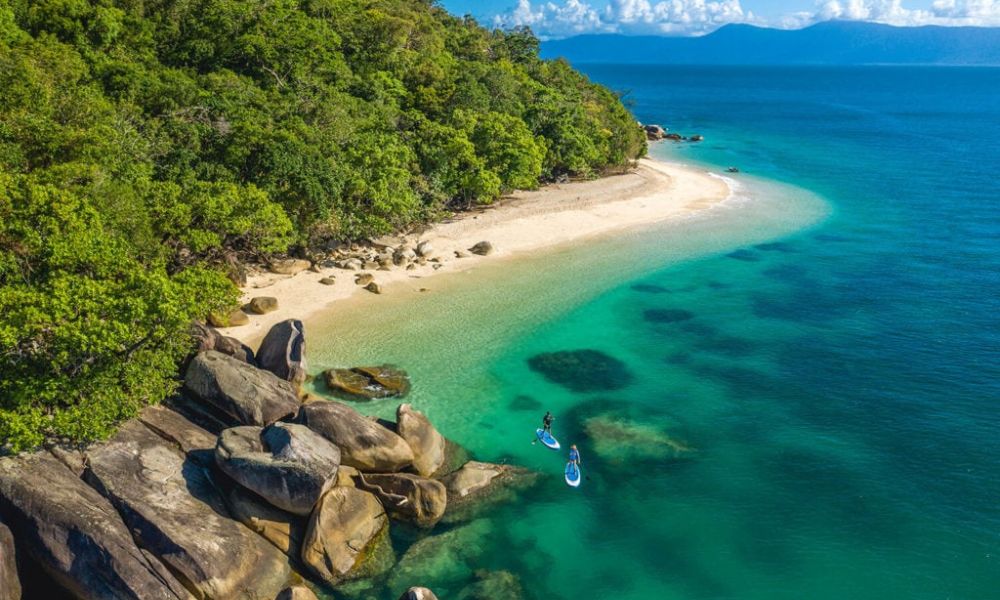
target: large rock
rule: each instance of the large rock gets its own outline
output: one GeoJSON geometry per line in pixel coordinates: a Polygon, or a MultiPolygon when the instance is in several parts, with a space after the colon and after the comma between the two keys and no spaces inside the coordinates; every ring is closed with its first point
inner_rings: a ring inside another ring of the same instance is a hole
{"type": "Polygon", "coordinates": [[[170,443],[164,440],[140,423],[134,421],[127,424],[108,442],[95,447],[88,452],[89,464],[85,477],[90,484],[112,502],[132,532],[138,545],[167,565],[173,574],[200,598],[274,597],[283,587],[289,574],[287,560],[279,551],[238,522],[232,520],[208,470],[189,460],[170,443]]]}
{"type": "Polygon", "coordinates": [[[469,249],[469,252],[479,255],[484,256],[491,254],[494,250],[493,246],[490,242],[486,241],[482,241],[477,243],[469,249]]]}
{"type": "Polygon", "coordinates": [[[275,324],[269,331],[262,342],[257,352],[257,363],[260,367],[273,373],[282,379],[290,382],[297,388],[305,381],[306,377],[305,339],[302,321],[290,319],[275,324]]]}
{"type": "Polygon", "coordinates": [[[196,352],[214,350],[233,357],[240,361],[255,364],[253,350],[235,338],[223,335],[212,326],[195,322],[191,325],[190,332],[196,343],[196,352]]]}
{"type": "Polygon", "coordinates": [[[294,275],[310,268],[312,262],[302,259],[287,258],[289,259],[281,259],[272,261],[269,265],[270,271],[277,274],[294,275]]]}
{"type": "Polygon", "coordinates": [[[441,480],[445,486],[450,496],[462,498],[479,491],[488,488],[493,481],[504,473],[504,466],[476,461],[469,461],[460,469],[448,475],[441,480]]]}
{"type": "Polygon", "coordinates": [[[364,471],[394,472],[409,466],[414,460],[413,452],[405,440],[377,422],[362,415],[350,407],[334,401],[319,400],[306,403],[300,411],[299,418],[301,422],[340,448],[342,455],[342,463],[364,471]]]}
{"type": "Polygon", "coordinates": [[[12,459],[0,460],[0,515],[12,528],[22,560],[31,561],[57,585],[77,598],[98,600],[108,598],[144,600],[149,599],[177,600],[191,597],[165,566],[139,549],[135,544],[128,528],[110,502],[76,476],[53,456],[43,453],[12,459]]]}
{"type": "Polygon", "coordinates": [[[397,433],[405,440],[412,450],[414,455],[413,467],[420,476],[431,477],[441,469],[445,462],[446,443],[444,438],[421,412],[413,410],[410,404],[401,404],[397,410],[397,433]]]}
{"type": "Polygon", "coordinates": [[[231,484],[226,493],[226,501],[231,515],[252,530],[270,542],[282,552],[291,557],[299,557],[307,525],[307,520],[274,507],[256,495],[237,484],[231,484]]]}
{"type": "Polygon", "coordinates": [[[385,507],[390,516],[395,519],[410,522],[421,527],[433,527],[444,515],[447,505],[447,491],[445,485],[438,481],[407,473],[393,473],[391,474],[369,474],[360,476],[359,487],[375,494],[385,507]]]}
{"type": "Polygon", "coordinates": [[[317,596],[308,588],[304,586],[292,586],[282,591],[274,600],[318,600],[317,596]]]}
{"type": "Polygon", "coordinates": [[[8,528],[0,521],[0,599],[7,600],[19,600],[21,596],[21,589],[20,582],[18,577],[13,536],[8,528]]]}
{"type": "Polygon", "coordinates": [[[351,487],[335,487],[323,497],[312,516],[302,549],[302,560],[314,574],[324,581],[333,584],[349,579],[368,576],[384,571],[392,562],[392,552],[388,542],[388,521],[384,510],[378,499],[369,493],[351,487]]]}
{"type": "Polygon", "coordinates": [[[266,314],[278,310],[278,298],[263,296],[252,298],[246,306],[246,310],[252,313],[260,315],[266,314]]]}
{"type": "Polygon", "coordinates": [[[238,483],[280,509],[302,516],[308,516],[324,493],[336,483],[341,454],[339,448],[303,425],[278,422],[265,429],[249,426],[227,429],[219,436],[215,452],[216,461],[220,469],[238,483]]]}
{"type": "Polygon", "coordinates": [[[186,372],[184,386],[190,393],[221,411],[241,424],[263,426],[296,414],[299,406],[298,398],[290,383],[279,378],[272,373],[257,368],[215,351],[199,353],[190,364],[186,372]]]}
{"type": "Polygon", "coordinates": [[[403,370],[390,365],[356,367],[347,369],[340,368],[330,369],[323,373],[324,380],[328,388],[339,396],[355,400],[369,400],[404,396],[410,391],[411,385],[408,374],[403,370]]]}
{"type": "Polygon", "coordinates": [[[219,327],[233,327],[245,325],[249,323],[249,318],[247,314],[240,309],[231,312],[223,314],[215,313],[211,313],[207,316],[207,320],[212,326],[219,327]]]}
{"type": "Polygon", "coordinates": [[[170,408],[162,406],[150,406],[140,412],[138,419],[149,428],[163,438],[172,442],[183,452],[194,460],[206,466],[212,462],[211,455],[216,444],[216,436],[192,422],[176,411],[170,408]]]}
{"type": "Polygon", "coordinates": [[[424,587],[411,587],[400,596],[398,600],[438,600],[437,596],[429,589],[424,587]]]}
{"type": "Polygon", "coordinates": [[[615,390],[627,386],[634,378],[625,363],[601,351],[592,349],[577,350],[542,353],[532,356],[527,362],[531,369],[543,375],[547,380],[561,385],[574,392],[590,392],[615,390]]]}

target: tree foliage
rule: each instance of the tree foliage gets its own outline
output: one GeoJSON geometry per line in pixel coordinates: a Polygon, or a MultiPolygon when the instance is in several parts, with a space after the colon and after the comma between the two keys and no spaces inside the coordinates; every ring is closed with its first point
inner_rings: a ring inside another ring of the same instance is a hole
{"type": "Polygon", "coordinates": [[[83,441],[106,435],[116,422],[171,393],[173,367],[186,351],[185,329],[190,319],[233,305],[236,292],[217,266],[234,256],[255,257],[300,247],[319,234],[347,238],[381,234],[436,217],[450,207],[491,202],[511,189],[531,188],[562,175],[589,177],[623,168],[646,151],[643,136],[617,97],[559,61],[539,60],[537,39],[528,30],[488,31],[469,18],[455,18],[431,1],[399,0],[0,0],[0,448],[21,449],[53,436],[83,441]]]}

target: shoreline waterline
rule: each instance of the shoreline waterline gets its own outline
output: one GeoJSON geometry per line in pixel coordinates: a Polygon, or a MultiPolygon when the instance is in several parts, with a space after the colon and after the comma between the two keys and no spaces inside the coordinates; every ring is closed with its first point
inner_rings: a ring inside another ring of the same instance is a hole
{"type": "MultiPolygon", "coordinates": [[[[438,290],[449,286],[442,275],[465,273],[500,263],[502,271],[521,261],[557,259],[582,246],[631,239],[648,231],[723,218],[731,212],[748,208],[753,195],[775,194],[768,186],[781,184],[760,181],[760,191],[748,192],[744,182],[713,172],[708,167],[658,159],[642,159],[636,171],[595,180],[548,186],[536,191],[520,192],[491,207],[461,215],[403,239],[411,245],[423,240],[432,243],[437,260],[408,271],[401,268],[369,271],[385,294],[374,295],[354,283],[356,272],[339,269],[325,269],[286,276],[263,273],[252,275],[242,293],[243,303],[256,296],[277,297],[279,310],[263,315],[251,315],[249,325],[227,328],[225,332],[255,346],[273,324],[292,317],[308,323],[325,321],[327,314],[351,312],[358,308],[363,312],[424,295],[431,283],[438,290]],[[488,256],[456,257],[456,252],[464,251],[479,241],[490,241],[496,249],[488,256]],[[325,276],[337,279],[333,286],[319,283],[325,276]]],[[[828,207],[818,208],[822,201],[814,198],[806,221],[816,220],[828,213],[828,207]]],[[[803,189],[791,195],[810,196],[803,189]]],[[[724,232],[714,232],[712,236],[725,236],[724,232]]],[[[790,221],[803,220],[791,214],[790,221]]],[[[778,195],[790,195],[784,189],[778,195]]],[[[773,214],[764,221],[773,221],[773,214]]]]}

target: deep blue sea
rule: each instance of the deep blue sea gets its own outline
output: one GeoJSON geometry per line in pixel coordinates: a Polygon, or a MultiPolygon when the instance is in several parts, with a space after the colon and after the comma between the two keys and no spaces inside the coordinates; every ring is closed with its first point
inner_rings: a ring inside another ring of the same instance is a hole
{"type": "MultiPolygon", "coordinates": [[[[415,383],[412,401],[479,458],[523,463],[545,474],[538,486],[473,521],[439,526],[439,539],[412,550],[416,534],[393,533],[400,563],[387,581],[360,587],[351,596],[393,598],[407,585],[429,585],[443,598],[794,599],[1000,599],[1000,69],[900,67],[792,68],[577,65],[595,80],[623,93],[638,119],[684,134],[703,134],[705,142],[655,144],[652,155],[723,171],[728,165],[761,203],[779,195],[803,199],[808,194],[768,187],[776,180],[821,197],[788,204],[789,222],[757,226],[749,215],[743,232],[727,235],[704,220],[668,230],[651,230],[515,267],[473,273],[446,293],[421,295],[421,303],[385,309],[375,317],[339,315],[313,333],[314,368],[385,359],[410,369],[415,383]],[[568,386],[546,378],[528,362],[542,353],[587,349],[620,361],[596,377],[580,376],[568,386]],[[576,491],[562,484],[562,458],[528,442],[545,409],[556,412],[556,436],[580,444],[587,481],[576,491]]],[[[394,404],[365,409],[391,415],[394,404]]]]}

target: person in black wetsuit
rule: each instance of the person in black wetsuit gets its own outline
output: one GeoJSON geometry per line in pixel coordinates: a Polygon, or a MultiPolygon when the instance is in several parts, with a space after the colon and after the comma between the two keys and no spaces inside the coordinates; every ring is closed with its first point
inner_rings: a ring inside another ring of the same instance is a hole
{"type": "Polygon", "coordinates": [[[554,418],[548,410],[543,417],[543,430],[551,434],[551,428],[554,418]]]}

